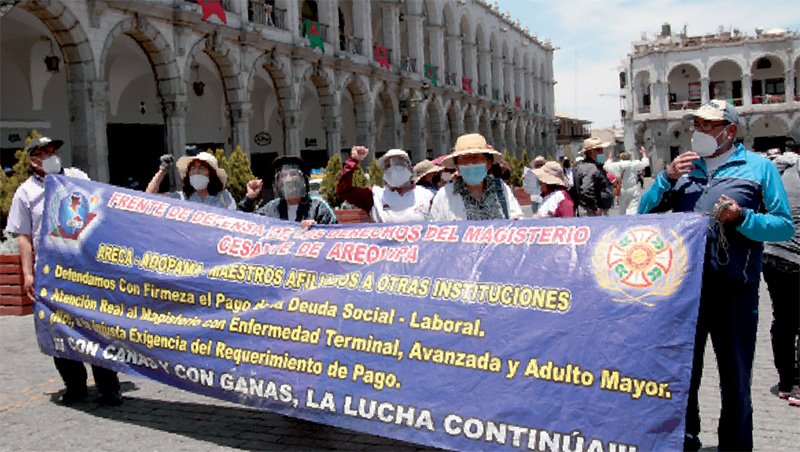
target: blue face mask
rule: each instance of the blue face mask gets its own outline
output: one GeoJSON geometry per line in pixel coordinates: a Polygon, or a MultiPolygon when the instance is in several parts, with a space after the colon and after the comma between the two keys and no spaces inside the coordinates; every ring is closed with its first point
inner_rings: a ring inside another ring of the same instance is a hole
{"type": "Polygon", "coordinates": [[[606,159],[606,155],[605,154],[601,154],[597,156],[596,161],[601,164],[605,163],[606,159]]]}
{"type": "Polygon", "coordinates": [[[459,165],[459,172],[464,181],[468,185],[476,185],[482,182],[487,175],[488,171],[487,172],[486,164],[482,163],[477,164],[459,165]]]}

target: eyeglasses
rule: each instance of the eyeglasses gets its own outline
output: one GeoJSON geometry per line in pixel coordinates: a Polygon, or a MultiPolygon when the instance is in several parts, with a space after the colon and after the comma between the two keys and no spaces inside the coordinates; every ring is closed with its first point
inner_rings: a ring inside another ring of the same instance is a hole
{"type": "Polygon", "coordinates": [[[53,146],[43,146],[36,149],[30,153],[30,157],[35,158],[42,160],[53,155],[58,155],[60,150],[53,146]]]}
{"type": "Polygon", "coordinates": [[[694,121],[694,129],[699,130],[706,132],[710,131],[718,127],[725,126],[729,123],[725,122],[717,122],[705,121],[699,122],[701,121],[694,121]]]}

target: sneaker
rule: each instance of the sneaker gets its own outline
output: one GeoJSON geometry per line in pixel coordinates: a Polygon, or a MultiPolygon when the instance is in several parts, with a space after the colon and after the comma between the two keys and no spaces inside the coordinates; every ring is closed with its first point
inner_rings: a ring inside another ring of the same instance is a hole
{"type": "Polygon", "coordinates": [[[123,405],[124,402],[123,398],[119,392],[108,394],[103,394],[94,401],[102,406],[117,407],[123,405]]]}
{"type": "Polygon", "coordinates": [[[789,405],[793,406],[800,407],[800,386],[794,386],[790,394],[787,399],[788,399],[788,401],[789,405]]]}
{"type": "Polygon", "coordinates": [[[67,406],[75,404],[80,402],[84,400],[88,397],[88,391],[86,387],[78,389],[67,389],[62,395],[60,400],[62,404],[67,406]]]}
{"type": "Polygon", "coordinates": [[[693,452],[698,451],[702,448],[702,444],[698,436],[686,433],[684,436],[684,440],[683,451],[691,451],[693,452]]]}

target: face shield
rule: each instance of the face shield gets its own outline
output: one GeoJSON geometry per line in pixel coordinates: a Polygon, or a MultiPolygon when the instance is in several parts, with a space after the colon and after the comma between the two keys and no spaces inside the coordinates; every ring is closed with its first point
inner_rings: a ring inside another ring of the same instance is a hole
{"type": "Polygon", "coordinates": [[[307,194],[304,172],[296,165],[285,165],[275,174],[274,187],[277,196],[286,199],[301,198],[307,194]]]}

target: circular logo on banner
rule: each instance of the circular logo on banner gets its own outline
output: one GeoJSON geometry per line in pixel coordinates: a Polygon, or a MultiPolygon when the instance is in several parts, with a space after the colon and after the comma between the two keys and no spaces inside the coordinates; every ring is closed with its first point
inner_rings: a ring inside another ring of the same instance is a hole
{"type": "Polygon", "coordinates": [[[669,240],[656,229],[649,227],[635,227],[618,234],[615,229],[603,235],[595,250],[593,263],[596,280],[602,288],[620,294],[623,298],[614,298],[619,302],[636,302],[649,306],[655,305],[642,300],[649,297],[665,297],[675,293],[686,272],[687,255],[682,239],[672,231],[673,240],[669,240]]]}
{"type": "Polygon", "coordinates": [[[271,142],[271,136],[269,133],[265,132],[260,132],[255,135],[254,140],[255,143],[260,146],[266,146],[270,144],[271,142]]]}

